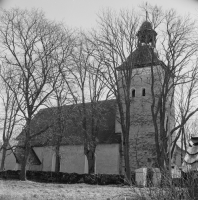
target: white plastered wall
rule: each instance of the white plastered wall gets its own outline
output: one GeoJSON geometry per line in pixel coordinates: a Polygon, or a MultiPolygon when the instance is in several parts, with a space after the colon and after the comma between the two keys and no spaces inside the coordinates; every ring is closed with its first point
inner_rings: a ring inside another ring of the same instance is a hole
{"type": "Polygon", "coordinates": [[[120,162],[119,144],[99,144],[101,145],[97,145],[96,150],[96,173],[105,174],[119,174],[119,162],[120,162]]]}
{"type": "MultiPolygon", "coordinates": [[[[87,173],[87,166],[85,161],[86,161],[84,153],[84,149],[83,145],[64,145],[66,146],[61,146],[60,151],[61,158],[60,169],[61,172],[75,173],[84,174],[82,173],[87,173]]],[[[118,174],[119,172],[119,144],[101,144],[96,147],[96,173],[114,174],[118,174]]],[[[55,167],[55,152],[53,147],[34,147],[34,150],[40,160],[42,164],[41,163],[40,167],[36,166],[32,166],[31,169],[32,170],[50,171],[54,171],[55,167]]]]}
{"type": "MultiPolygon", "coordinates": [[[[15,170],[17,163],[16,164],[16,159],[12,151],[11,150],[7,150],[6,155],[4,167],[5,170],[15,170]]],[[[1,164],[2,156],[2,152],[0,152],[0,162],[1,164]]]]}

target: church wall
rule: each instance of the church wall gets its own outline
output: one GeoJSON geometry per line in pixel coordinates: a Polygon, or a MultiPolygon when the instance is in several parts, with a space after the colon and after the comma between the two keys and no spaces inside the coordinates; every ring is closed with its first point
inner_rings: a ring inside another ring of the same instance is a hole
{"type": "Polygon", "coordinates": [[[36,154],[41,162],[41,165],[36,166],[34,165],[30,166],[30,169],[33,170],[50,171],[51,171],[52,167],[52,160],[53,154],[54,152],[52,147],[35,147],[33,148],[36,154]]]}
{"type": "Polygon", "coordinates": [[[74,173],[72,172],[80,173],[80,174],[84,173],[85,160],[84,153],[84,149],[83,145],[77,145],[73,146],[67,145],[69,146],[63,146],[59,149],[61,149],[61,167],[60,171],[63,172],[74,173]]]}
{"type": "MultiPolygon", "coordinates": [[[[7,150],[6,153],[6,155],[4,167],[5,170],[13,170],[16,168],[17,162],[16,164],[16,159],[12,151],[11,150],[7,150]]],[[[2,156],[2,152],[0,152],[0,162],[1,164],[2,156]]]]}
{"type": "Polygon", "coordinates": [[[129,153],[130,157],[130,162],[131,170],[134,170],[143,167],[155,167],[155,163],[156,155],[155,150],[154,131],[151,123],[143,126],[136,125],[138,126],[132,126],[130,133],[129,143],[130,145],[130,149],[129,153]]]}
{"type": "MultiPolygon", "coordinates": [[[[60,167],[60,171],[63,172],[74,173],[72,172],[80,173],[84,173],[84,161],[83,146],[81,145],[77,145],[73,146],[67,145],[69,146],[61,146],[60,149],[61,160],[60,167]]],[[[41,161],[41,165],[37,166],[31,166],[31,170],[51,171],[54,171],[55,169],[55,154],[54,147],[34,147],[35,152],[40,160],[41,161]]]]}
{"type": "MultiPolygon", "coordinates": [[[[119,156],[120,158],[119,149],[119,144],[99,144],[96,148],[96,173],[115,174],[119,174],[119,160],[120,162],[119,156]]],[[[85,171],[85,163],[84,146],[82,145],[66,145],[60,147],[61,161],[60,171],[62,172],[75,173],[73,172],[83,174],[85,171]]],[[[42,171],[54,171],[55,167],[55,154],[54,147],[34,147],[34,150],[42,164],[40,165],[35,165],[29,166],[29,170],[42,171]]]]}
{"type": "Polygon", "coordinates": [[[101,144],[97,146],[96,151],[96,173],[113,174],[119,174],[119,163],[120,161],[119,144],[101,144]]]}
{"type": "Polygon", "coordinates": [[[154,137],[154,130],[152,121],[151,108],[151,104],[152,100],[151,95],[151,85],[150,68],[143,68],[138,70],[138,75],[133,78],[132,82],[132,86],[136,91],[135,97],[131,97],[131,123],[129,141],[130,139],[130,151],[129,153],[130,157],[131,171],[141,167],[147,167],[153,164],[155,157],[154,150],[155,146],[154,137]],[[142,95],[142,90],[145,89],[145,96],[142,95]]]}

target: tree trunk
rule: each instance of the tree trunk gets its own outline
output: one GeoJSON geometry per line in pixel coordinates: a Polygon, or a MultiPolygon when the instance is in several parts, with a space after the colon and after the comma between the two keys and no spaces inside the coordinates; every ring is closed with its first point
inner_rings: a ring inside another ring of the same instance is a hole
{"type": "Polygon", "coordinates": [[[20,176],[20,180],[25,181],[26,179],[26,168],[29,154],[30,150],[30,145],[28,141],[25,146],[25,150],[23,160],[22,158],[21,169],[20,176]]]}
{"type": "Polygon", "coordinates": [[[26,123],[27,124],[25,143],[25,147],[24,151],[25,150],[22,161],[21,165],[20,180],[25,181],[26,179],[26,167],[30,151],[31,146],[30,145],[30,121],[32,121],[28,119],[26,123]]]}
{"type": "Polygon", "coordinates": [[[20,179],[21,181],[25,181],[26,179],[26,163],[25,158],[22,162],[21,166],[20,179]]]}
{"type": "Polygon", "coordinates": [[[60,149],[59,144],[56,148],[56,155],[55,168],[55,172],[58,172],[56,173],[60,172],[60,149]]]}
{"type": "Polygon", "coordinates": [[[5,160],[6,156],[7,148],[7,142],[4,142],[2,150],[2,155],[1,166],[0,171],[3,171],[4,169],[5,160]]]}
{"type": "Polygon", "coordinates": [[[88,174],[94,174],[95,172],[95,150],[88,150],[88,152],[86,156],[87,156],[88,164],[88,174]]]}
{"type": "Polygon", "coordinates": [[[127,140],[126,143],[125,141],[123,145],[124,149],[124,156],[125,166],[125,170],[127,181],[131,186],[131,172],[130,168],[129,153],[129,144],[127,140]]]}

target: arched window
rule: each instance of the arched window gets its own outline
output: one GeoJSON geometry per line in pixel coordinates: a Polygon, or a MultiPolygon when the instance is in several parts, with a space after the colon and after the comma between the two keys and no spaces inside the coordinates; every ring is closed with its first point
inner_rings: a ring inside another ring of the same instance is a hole
{"type": "Polygon", "coordinates": [[[142,91],[142,96],[145,96],[146,95],[145,88],[143,88],[142,91]]]}
{"type": "Polygon", "coordinates": [[[135,89],[132,89],[132,97],[135,97],[135,89]]]}

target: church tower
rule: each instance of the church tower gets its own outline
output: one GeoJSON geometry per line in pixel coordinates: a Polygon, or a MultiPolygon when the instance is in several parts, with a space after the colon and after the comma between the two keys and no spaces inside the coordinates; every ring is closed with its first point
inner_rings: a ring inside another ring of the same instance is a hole
{"type": "MultiPolygon", "coordinates": [[[[156,49],[156,39],[157,33],[153,30],[151,22],[146,21],[142,23],[142,24],[137,34],[138,39],[138,43],[137,48],[132,54],[132,63],[133,67],[131,89],[131,124],[129,140],[130,140],[130,165],[132,170],[142,167],[156,167],[156,162],[155,139],[155,133],[153,125],[151,109],[152,98],[151,89],[151,83],[152,79],[151,70],[151,65],[154,70],[162,68],[156,49]]],[[[154,76],[158,76],[155,73],[154,76]]],[[[158,77],[155,77],[156,80],[158,77]]]]}
{"type": "Polygon", "coordinates": [[[156,39],[157,33],[153,30],[151,22],[146,21],[142,23],[142,24],[137,34],[138,39],[138,43],[137,48],[132,54],[132,60],[133,68],[131,88],[131,126],[129,139],[130,141],[130,164],[132,170],[142,167],[156,167],[155,137],[155,133],[153,125],[151,110],[152,97],[151,90],[151,83],[152,79],[151,70],[151,65],[154,70],[161,68],[161,63],[158,57],[156,49],[156,39]]]}
{"type": "MultiPolygon", "coordinates": [[[[160,89],[160,83],[161,76],[163,69],[163,62],[159,60],[158,55],[156,49],[156,38],[157,34],[153,28],[151,23],[145,20],[142,24],[139,30],[136,35],[138,40],[137,47],[135,51],[128,57],[126,62],[128,62],[126,66],[132,67],[131,94],[131,123],[129,137],[129,151],[130,163],[131,171],[143,167],[157,167],[156,153],[155,142],[155,132],[153,122],[151,109],[152,97],[151,89],[152,79],[152,74],[155,81],[154,88],[156,95],[160,89]],[[151,66],[153,70],[153,73],[151,73],[151,66]]],[[[123,65],[122,64],[119,70],[122,70],[123,65]]]]}

